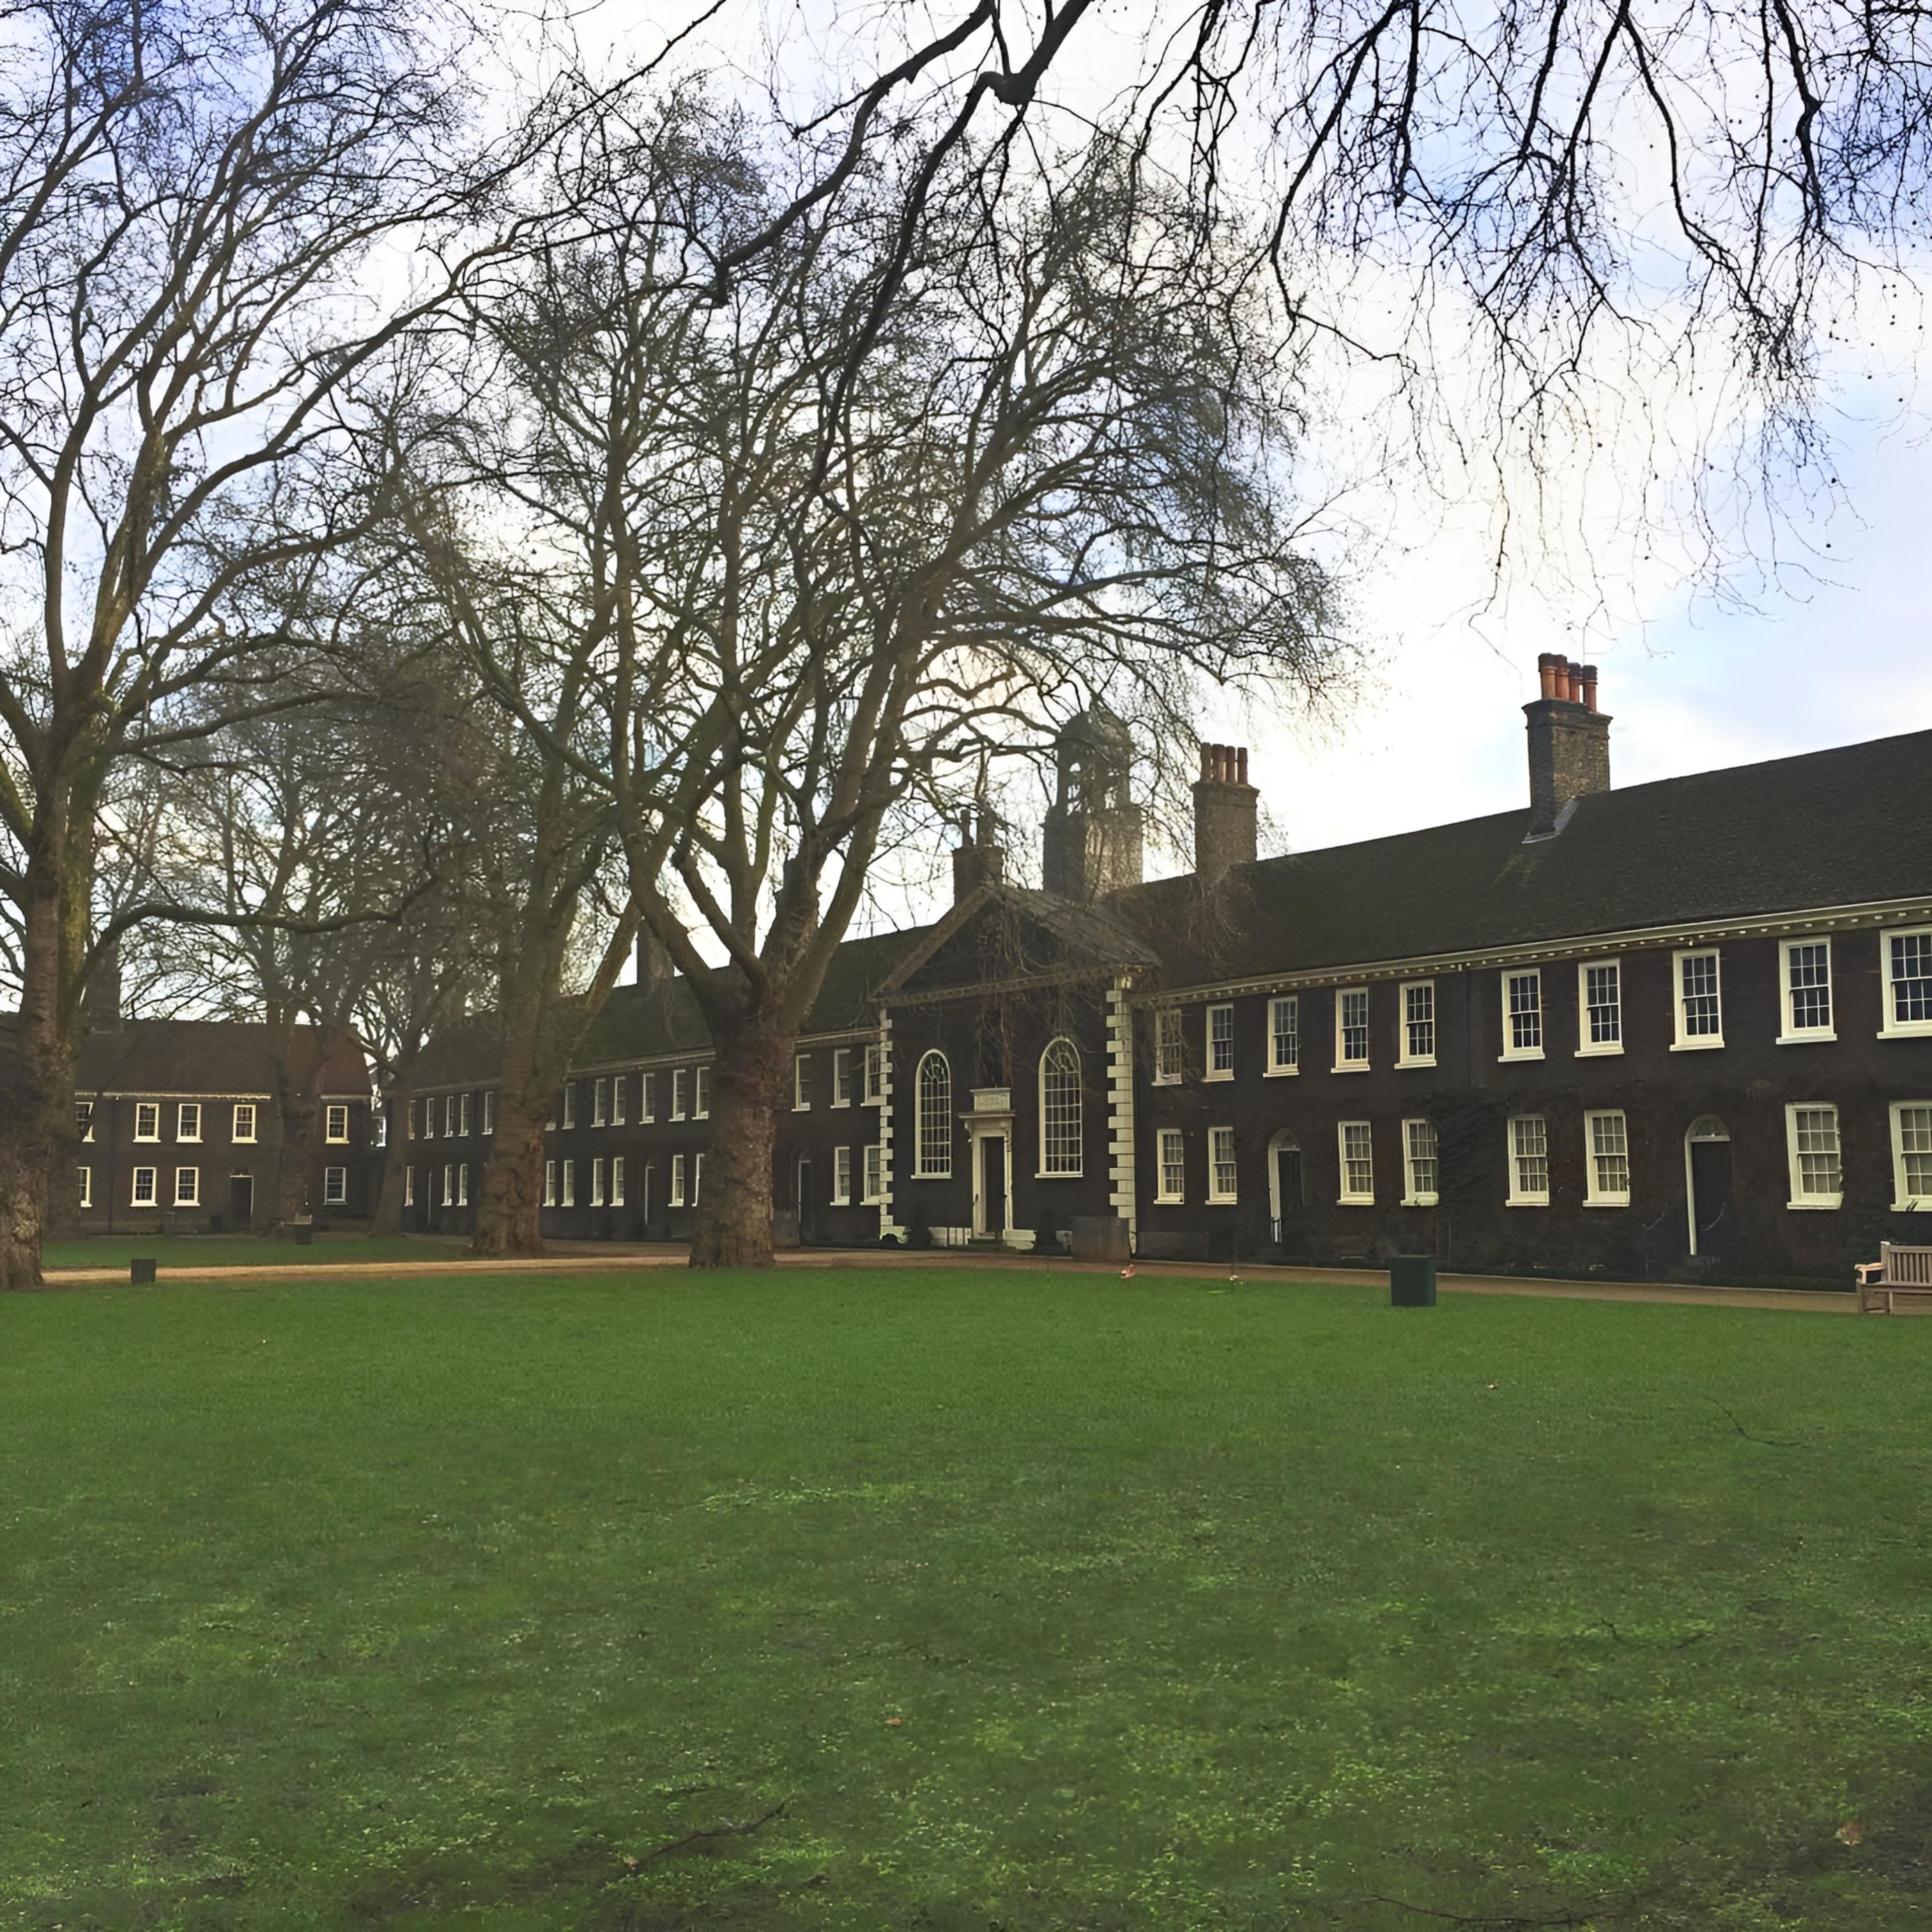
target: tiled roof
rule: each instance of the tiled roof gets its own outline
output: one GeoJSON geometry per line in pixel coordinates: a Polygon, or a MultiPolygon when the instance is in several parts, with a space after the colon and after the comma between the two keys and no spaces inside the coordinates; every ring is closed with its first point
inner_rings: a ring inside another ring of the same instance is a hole
{"type": "Polygon", "coordinates": [[[1932,731],[1615,790],[1581,799],[1557,836],[1526,846],[1528,809],[1239,866],[1228,875],[1226,892],[1204,909],[1191,876],[1162,880],[1116,896],[1112,908],[1138,926],[1160,950],[1168,984],[1198,984],[1804,910],[1932,896],[1932,731]]]}
{"type": "MultiPolygon", "coordinates": [[[[90,1031],[81,1042],[76,1083],[80,1091],[141,1094],[275,1094],[277,1052],[286,1051],[290,1078],[304,1089],[316,1076],[322,1041],[319,1029],[304,1024],[287,1030],[257,1023],[214,1021],[136,1020],[110,1030],[90,1031]]],[[[332,1050],[312,1091],[334,1094],[363,1094],[370,1090],[370,1074],[360,1050],[351,1042],[339,1040],[332,1050]]]]}

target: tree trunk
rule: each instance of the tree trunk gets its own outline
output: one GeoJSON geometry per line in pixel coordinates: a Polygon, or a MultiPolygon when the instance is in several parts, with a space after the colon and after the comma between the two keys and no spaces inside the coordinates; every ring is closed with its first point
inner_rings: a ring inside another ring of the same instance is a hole
{"type": "Polygon", "coordinates": [[[475,1232],[469,1252],[477,1257],[537,1256],[543,1252],[541,1220],[544,1124],[548,1117],[548,1091],[539,1064],[545,1006],[540,989],[526,989],[506,1016],[494,1135],[478,1195],[475,1232]]]}
{"type": "Polygon", "coordinates": [[[411,1147],[407,1130],[412,1115],[415,1096],[412,1084],[400,1078],[378,1103],[387,1108],[388,1126],[382,1166],[378,1178],[378,1193],[370,1216],[370,1237],[401,1235],[404,1174],[410,1161],[411,1147]]]}
{"type": "Polygon", "coordinates": [[[261,1231],[265,1238],[276,1235],[298,1219],[311,1214],[310,1180],[322,1063],[320,1054],[309,1078],[298,1079],[294,1070],[296,1023],[288,1020],[281,1028],[281,1040],[272,1053],[279,1135],[272,1201],[261,1231]]]}
{"type": "Polygon", "coordinates": [[[772,1166],[776,1112],[790,1070],[794,1041],[770,1022],[754,1016],[733,1023],[717,1040],[711,1100],[712,1139],[708,1149],[689,1261],[693,1268],[769,1266],[772,1264],[772,1166]]]}

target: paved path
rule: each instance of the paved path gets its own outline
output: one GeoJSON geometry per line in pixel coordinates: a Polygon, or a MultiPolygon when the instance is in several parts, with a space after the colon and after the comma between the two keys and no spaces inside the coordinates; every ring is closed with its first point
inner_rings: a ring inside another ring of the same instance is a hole
{"type": "MultiPolygon", "coordinates": [[[[325,1252],[305,1263],[164,1267],[161,1282],[341,1279],[374,1272],[394,1279],[447,1276],[562,1274],[684,1267],[688,1252],[682,1245],[557,1242],[537,1259],[486,1260],[447,1258],[418,1262],[369,1261],[325,1252]]],[[[1844,1315],[1856,1313],[1856,1298],[1850,1292],[1766,1290],[1593,1280],[1557,1280],[1444,1274],[1438,1277],[1440,1292],[1741,1307],[1844,1315]]],[[[849,1268],[1034,1269],[1045,1264],[1057,1272],[1119,1274],[1119,1265],[1055,1259],[1043,1264],[1026,1255],[988,1255],[944,1250],[923,1252],[866,1250],[785,1251],[778,1257],[781,1267],[811,1269],[849,1268]]],[[[1383,1270],[1149,1262],[1136,1266],[1138,1278],[1238,1279],[1250,1283],[1306,1282],[1352,1285],[1385,1293],[1388,1278],[1383,1270]]],[[[50,1290],[128,1282],[125,1268],[48,1270],[46,1287],[50,1290]]]]}

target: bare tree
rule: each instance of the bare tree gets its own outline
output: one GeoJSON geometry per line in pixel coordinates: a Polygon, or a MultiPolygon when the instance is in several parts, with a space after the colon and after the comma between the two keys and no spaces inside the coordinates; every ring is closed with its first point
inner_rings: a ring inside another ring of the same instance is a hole
{"type": "Polygon", "coordinates": [[[253,654],[264,640],[232,613],[251,576],[327,553],[370,507],[337,407],[346,384],[449,285],[446,265],[417,278],[408,246],[465,212],[475,179],[452,154],[460,91],[447,24],[363,0],[26,0],[9,10],[0,98],[0,888],[16,931],[20,1050],[0,1118],[0,1287],[37,1280],[49,1167],[71,1127],[72,1060],[88,958],[97,814],[119,760],[166,746],[178,703],[192,692],[199,734],[212,707],[242,717],[278,700],[257,690],[253,654]]]}

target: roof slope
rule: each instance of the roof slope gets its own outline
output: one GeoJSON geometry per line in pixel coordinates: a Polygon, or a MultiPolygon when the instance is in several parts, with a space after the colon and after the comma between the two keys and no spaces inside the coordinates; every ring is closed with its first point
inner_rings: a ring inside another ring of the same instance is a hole
{"type": "Polygon", "coordinates": [[[82,1091],[167,1094],[274,1094],[278,1054],[286,1053],[288,1076],[298,1090],[361,1096],[370,1091],[370,1071],[359,1049],[350,1040],[338,1039],[322,1064],[322,1034],[313,1025],[299,1024],[289,1029],[250,1022],[137,1019],[115,1029],[88,1032],[81,1041],[76,1082],[82,1091]]]}
{"type": "Polygon", "coordinates": [[[1525,846],[1528,809],[1255,863],[1232,871],[1224,902],[1206,920],[1191,876],[1164,880],[1120,894],[1112,902],[1160,947],[1171,984],[1303,971],[1814,908],[1932,896],[1932,732],[1617,789],[1580,800],[1556,837],[1525,846]]]}

